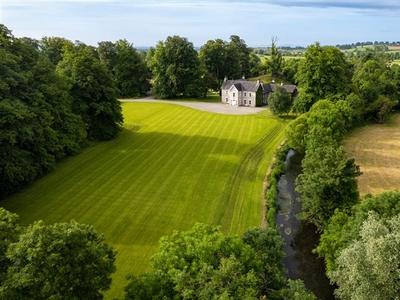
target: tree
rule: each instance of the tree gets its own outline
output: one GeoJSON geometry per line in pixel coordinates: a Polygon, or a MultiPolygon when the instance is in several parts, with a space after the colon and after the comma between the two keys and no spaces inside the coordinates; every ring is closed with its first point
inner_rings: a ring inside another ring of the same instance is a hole
{"type": "Polygon", "coordinates": [[[87,138],[93,140],[109,140],[114,138],[120,132],[123,119],[120,102],[116,99],[118,91],[113,81],[104,64],[102,64],[96,56],[96,50],[81,43],[75,45],[65,50],[62,61],[59,64],[57,69],[64,77],[68,79],[71,86],[71,94],[73,98],[73,109],[75,113],[81,116],[87,127],[87,138]]]}
{"type": "Polygon", "coordinates": [[[286,92],[284,88],[280,86],[276,86],[276,87],[273,92],[269,94],[268,101],[268,105],[271,111],[274,115],[278,115],[286,113],[289,113],[293,104],[293,100],[290,94],[286,92]]]}
{"type": "Polygon", "coordinates": [[[356,178],[361,174],[359,168],[355,163],[354,158],[348,158],[343,147],[338,148],[334,145],[322,145],[309,151],[307,148],[305,157],[302,162],[303,173],[298,176],[296,189],[300,194],[300,200],[302,204],[302,210],[300,217],[313,223],[320,231],[324,228],[336,209],[349,209],[359,200],[359,196],[356,178]]]}
{"type": "Polygon", "coordinates": [[[392,79],[393,77],[392,70],[380,61],[375,59],[370,59],[359,66],[354,75],[353,82],[357,88],[363,101],[363,115],[369,119],[373,119],[381,123],[382,123],[395,105],[398,104],[398,92],[395,83],[392,79]]]}
{"type": "Polygon", "coordinates": [[[389,191],[376,196],[366,195],[359,203],[352,207],[350,211],[346,211],[336,210],[334,214],[329,221],[320,238],[320,242],[316,250],[319,255],[325,259],[326,269],[328,273],[337,269],[337,259],[341,252],[352,243],[359,238],[359,235],[363,222],[367,219],[369,212],[373,211],[382,220],[386,220],[400,214],[400,192],[396,191],[389,191]]]}
{"type": "Polygon", "coordinates": [[[18,241],[10,245],[7,252],[7,257],[10,261],[10,265],[7,271],[7,277],[0,288],[0,298],[5,299],[96,299],[102,298],[102,293],[110,287],[111,281],[111,275],[115,270],[115,251],[104,242],[104,236],[97,234],[93,227],[87,225],[79,224],[74,221],[46,226],[40,221],[28,227],[25,232],[21,234],[18,241]]]}
{"type": "Polygon", "coordinates": [[[362,226],[360,233],[360,239],[356,240],[345,249],[341,253],[337,260],[338,267],[336,271],[329,273],[331,280],[339,286],[335,293],[340,299],[397,299],[400,293],[400,287],[399,283],[400,271],[399,267],[400,263],[400,234],[398,230],[400,226],[400,215],[395,216],[386,221],[381,221],[376,214],[370,213],[368,217],[362,226]]]}
{"type": "Polygon", "coordinates": [[[126,288],[126,299],[152,299],[166,297],[173,299],[257,299],[264,291],[268,291],[268,296],[272,295],[275,288],[280,288],[283,282],[282,277],[282,241],[279,235],[272,229],[249,229],[241,240],[238,236],[226,236],[221,232],[219,227],[214,227],[203,224],[196,224],[191,230],[184,232],[175,232],[169,237],[162,237],[160,245],[160,252],[152,257],[151,264],[154,272],[138,277],[131,277],[130,282],[126,288]]]}
{"type": "Polygon", "coordinates": [[[319,43],[314,44],[309,46],[304,54],[304,58],[299,64],[299,68],[296,74],[296,79],[300,88],[302,89],[300,95],[295,102],[300,101],[306,104],[302,109],[305,111],[298,111],[301,112],[305,112],[317,101],[323,99],[328,99],[333,96],[339,94],[346,95],[350,89],[351,81],[351,74],[347,71],[350,69],[347,63],[344,55],[338,48],[331,46],[327,46],[321,47],[319,43]],[[309,101],[303,101],[304,97],[309,99],[309,101]],[[302,93],[307,95],[301,96],[302,93]]]}
{"type": "Polygon", "coordinates": [[[317,297],[311,292],[306,289],[303,281],[299,279],[297,280],[293,280],[289,279],[288,282],[286,289],[283,289],[281,293],[282,300],[294,300],[292,299],[301,300],[317,300],[317,297]]]}
{"type": "Polygon", "coordinates": [[[21,229],[18,223],[18,215],[9,212],[3,208],[0,207],[0,287],[2,284],[3,279],[4,281],[4,276],[10,263],[6,256],[7,250],[10,245],[11,244],[17,241],[20,233],[21,229]]]}
{"type": "Polygon", "coordinates": [[[219,38],[215,40],[209,40],[200,48],[199,55],[200,62],[201,62],[205,69],[206,74],[209,78],[207,85],[207,87],[215,90],[219,89],[223,80],[225,76],[232,77],[232,74],[228,73],[227,58],[227,43],[219,38]]]}
{"type": "Polygon", "coordinates": [[[69,47],[73,45],[74,44],[70,41],[66,39],[59,37],[44,37],[39,41],[41,52],[46,56],[47,56],[52,63],[54,67],[54,69],[57,65],[62,59],[63,52],[65,47],[69,47]]]}
{"type": "Polygon", "coordinates": [[[86,132],[81,118],[72,111],[72,100],[69,94],[69,88],[64,79],[55,72],[54,67],[44,54],[39,51],[36,42],[27,38],[21,39],[15,39],[7,28],[1,27],[1,32],[0,67],[2,74],[0,81],[0,112],[2,116],[0,120],[1,129],[0,134],[0,180],[1,186],[0,199],[20,189],[53,168],[57,160],[69,155],[77,153],[86,137],[86,132]]]}
{"type": "Polygon", "coordinates": [[[306,136],[308,132],[309,128],[307,121],[308,119],[308,115],[307,113],[299,116],[294,120],[289,123],[285,131],[285,134],[289,147],[301,153],[304,153],[306,148],[306,136]]]}
{"type": "Polygon", "coordinates": [[[278,40],[278,38],[276,37],[272,37],[271,40],[270,57],[267,62],[267,64],[268,68],[271,73],[272,77],[276,77],[281,75],[282,69],[282,55],[278,50],[276,44],[278,40]]]}
{"type": "Polygon", "coordinates": [[[236,78],[244,76],[246,77],[250,76],[250,68],[251,70],[250,61],[250,53],[252,52],[251,48],[248,47],[243,39],[236,35],[231,35],[230,37],[230,41],[228,47],[228,57],[231,57],[233,61],[236,57],[239,61],[239,68],[237,71],[238,73],[236,78]]]}
{"type": "Polygon", "coordinates": [[[202,82],[200,64],[197,51],[194,48],[193,44],[186,39],[178,36],[169,36],[164,42],[160,41],[157,45],[151,63],[154,80],[153,91],[156,97],[163,99],[179,97],[204,97],[206,93],[204,83],[202,82]]]}
{"type": "Polygon", "coordinates": [[[144,60],[134,47],[125,39],[123,40],[119,40],[115,43],[109,42],[100,42],[97,50],[100,59],[106,66],[109,71],[112,75],[119,91],[119,97],[135,97],[146,94],[150,87],[149,81],[150,79],[150,73],[144,60]]]}

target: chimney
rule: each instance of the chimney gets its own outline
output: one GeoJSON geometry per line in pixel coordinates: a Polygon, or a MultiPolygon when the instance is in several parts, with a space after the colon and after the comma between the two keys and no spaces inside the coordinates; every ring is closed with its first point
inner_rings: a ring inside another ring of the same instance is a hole
{"type": "Polygon", "coordinates": [[[228,80],[227,76],[225,76],[224,79],[224,83],[228,80]]]}
{"type": "Polygon", "coordinates": [[[245,79],[245,75],[243,73],[242,78],[244,81],[245,79]]]}
{"type": "Polygon", "coordinates": [[[275,79],[272,79],[272,83],[275,83],[275,79]]]}
{"type": "Polygon", "coordinates": [[[282,81],[280,85],[283,86],[283,82],[282,81]]]}

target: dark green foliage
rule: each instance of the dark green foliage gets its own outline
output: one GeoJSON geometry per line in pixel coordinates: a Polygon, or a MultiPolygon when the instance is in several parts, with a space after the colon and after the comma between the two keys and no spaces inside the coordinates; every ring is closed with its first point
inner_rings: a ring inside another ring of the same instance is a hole
{"type": "Polygon", "coordinates": [[[119,40],[115,43],[109,42],[100,42],[97,51],[101,62],[104,63],[111,74],[119,91],[119,96],[124,98],[127,97],[137,97],[146,94],[150,88],[150,72],[147,67],[145,60],[127,40],[119,40]]]}
{"type": "Polygon", "coordinates": [[[164,297],[171,299],[255,299],[259,297],[265,292],[271,295],[279,292],[275,289],[282,287],[282,240],[275,230],[256,228],[247,230],[242,240],[237,236],[226,236],[222,234],[219,228],[197,223],[192,229],[186,232],[175,232],[169,237],[161,238],[160,252],[153,256],[151,263],[153,268],[153,272],[137,277],[131,277],[126,290],[126,299],[157,299],[164,297]]]}
{"type": "Polygon", "coordinates": [[[337,269],[336,260],[340,253],[344,249],[352,242],[358,239],[361,226],[368,216],[368,212],[373,211],[382,219],[386,220],[396,215],[400,214],[400,192],[396,191],[391,191],[375,196],[367,195],[362,200],[349,211],[336,210],[320,238],[320,244],[316,249],[317,253],[325,259],[327,272],[337,269]]]}
{"type": "Polygon", "coordinates": [[[0,124],[2,129],[0,133],[0,180],[1,186],[0,199],[18,190],[53,168],[57,160],[64,157],[78,152],[86,136],[84,124],[79,116],[73,113],[69,93],[69,87],[61,77],[54,71],[54,67],[51,63],[42,53],[38,52],[38,45],[30,39],[15,39],[6,28],[2,27],[2,38],[0,44],[0,68],[3,74],[0,80],[0,124]]]}
{"type": "Polygon", "coordinates": [[[218,91],[225,76],[231,79],[241,78],[243,76],[248,77],[253,76],[257,76],[259,73],[260,58],[246,45],[245,41],[236,36],[230,36],[230,43],[219,39],[207,41],[200,49],[199,58],[204,70],[203,70],[207,88],[218,91]]]}
{"type": "Polygon", "coordinates": [[[270,291],[276,291],[282,288],[285,282],[282,271],[283,269],[283,262],[284,254],[282,250],[284,245],[281,237],[273,227],[262,228],[258,227],[259,228],[249,228],[243,235],[243,241],[253,249],[256,251],[256,255],[262,262],[262,267],[257,275],[261,280],[259,288],[261,295],[269,295],[267,294],[275,295],[270,291]]]}
{"type": "Polygon", "coordinates": [[[45,56],[47,56],[55,68],[57,65],[62,59],[64,48],[72,46],[73,44],[72,42],[66,39],[58,37],[44,37],[40,40],[39,45],[40,43],[40,49],[45,56]]]}
{"type": "Polygon", "coordinates": [[[343,147],[339,147],[327,145],[316,148],[311,151],[307,150],[305,157],[302,162],[303,173],[299,175],[297,182],[297,191],[301,194],[300,199],[302,203],[302,211],[300,217],[311,222],[317,226],[319,230],[322,230],[336,209],[348,209],[353,205],[358,202],[359,197],[356,177],[360,175],[359,167],[355,165],[354,158],[348,158],[343,147]]]}
{"type": "Polygon", "coordinates": [[[374,59],[370,59],[370,60],[360,63],[353,77],[353,81],[359,92],[360,96],[363,101],[363,115],[367,118],[375,120],[382,124],[387,116],[395,105],[398,104],[398,97],[400,90],[397,89],[395,80],[393,79],[394,75],[390,67],[378,60],[374,59]]]}
{"type": "Polygon", "coordinates": [[[0,288],[0,299],[6,299],[98,299],[102,298],[102,293],[110,287],[111,281],[111,275],[115,270],[114,262],[116,253],[111,247],[104,243],[104,236],[98,235],[91,226],[83,225],[72,221],[68,223],[62,223],[46,226],[40,221],[30,226],[22,233],[17,241],[9,245],[6,258],[10,261],[5,279],[0,288]]]}
{"type": "Polygon", "coordinates": [[[71,86],[71,93],[73,100],[73,109],[75,113],[81,116],[87,127],[87,135],[89,140],[109,140],[115,137],[121,129],[123,118],[120,104],[117,98],[117,89],[113,81],[104,64],[102,64],[96,56],[94,49],[83,44],[78,44],[65,50],[63,59],[59,64],[57,69],[62,75],[69,79],[71,86]]]}
{"type": "Polygon", "coordinates": [[[9,259],[6,257],[6,253],[9,246],[13,243],[17,241],[21,230],[20,226],[18,224],[18,215],[11,213],[0,207],[0,286],[1,286],[10,263],[9,259]]]}
{"type": "Polygon", "coordinates": [[[351,75],[348,71],[350,69],[343,53],[338,48],[331,46],[325,46],[321,47],[319,43],[315,43],[307,48],[304,54],[304,58],[299,64],[299,68],[296,74],[296,80],[301,90],[299,97],[295,99],[295,105],[296,111],[300,113],[308,111],[313,104],[319,100],[328,98],[338,94],[346,95],[350,91],[351,75]],[[301,105],[296,103],[297,102],[303,103],[301,105]]]}
{"type": "Polygon", "coordinates": [[[189,98],[205,97],[206,91],[201,75],[200,64],[197,51],[194,48],[193,44],[189,42],[186,38],[182,38],[178,36],[175,36],[166,38],[165,42],[160,41],[157,45],[155,52],[150,63],[151,69],[154,76],[154,82],[153,91],[156,97],[163,99],[182,97],[189,98]]]}
{"type": "Polygon", "coordinates": [[[295,74],[297,73],[301,59],[295,59],[291,58],[293,59],[287,59],[283,61],[282,73],[286,81],[288,81],[294,84],[297,84],[297,82],[295,78],[295,74]]]}
{"type": "Polygon", "coordinates": [[[317,297],[311,292],[307,290],[304,284],[304,282],[299,279],[297,280],[293,280],[289,279],[288,282],[286,289],[282,289],[281,294],[282,300],[317,300],[317,297]]]}
{"type": "Polygon", "coordinates": [[[277,86],[273,92],[269,94],[268,101],[268,105],[271,111],[274,115],[280,115],[285,113],[289,113],[293,104],[293,100],[290,94],[286,92],[286,91],[283,87],[279,86],[277,86]]]}

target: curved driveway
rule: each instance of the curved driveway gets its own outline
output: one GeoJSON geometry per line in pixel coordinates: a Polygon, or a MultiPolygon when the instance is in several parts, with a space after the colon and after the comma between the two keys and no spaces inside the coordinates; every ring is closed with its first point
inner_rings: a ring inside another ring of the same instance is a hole
{"type": "Polygon", "coordinates": [[[175,104],[184,106],[200,110],[212,112],[216,113],[237,115],[256,114],[268,108],[265,107],[243,107],[245,106],[236,107],[227,105],[221,102],[208,103],[206,102],[177,101],[161,100],[156,100],[150,96],[145,98],[133,99],[121,99],[120,102],[149,102],[158,103],[175,104]]]}

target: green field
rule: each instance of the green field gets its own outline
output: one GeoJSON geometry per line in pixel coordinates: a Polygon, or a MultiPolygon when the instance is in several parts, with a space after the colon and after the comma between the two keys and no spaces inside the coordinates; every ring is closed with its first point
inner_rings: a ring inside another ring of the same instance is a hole
{"type": "Polygon", "coordinates": [[[146,103],[122,103],[125,120],[124,130],[115,140],[97,144],[84,150],[81,154],[59,164],[55,170],[23,191],[7,199],[1,203],[5,208],[20,215],[20,221],[24,226],[42,218],[47,224],[74,219],[79,222],[93,225],[97,231],[105,234],[107,241],[118,251],[116,272],[113,278],[113,285],[106,298],[122,297],[126,282],[125,277],[128,273],[138,274],[149,269],[149,257],[157,251],[159,237],[169,235],[174,230],[188,230],[196,221],[223,225],[223,232],[242,233],[247,227],[260,225],[262,214],[261,194],[265,174],[276,147],[283,139],[284,122],[264,114],[239,116],[210,113],[172,104],[146,103]]]}

